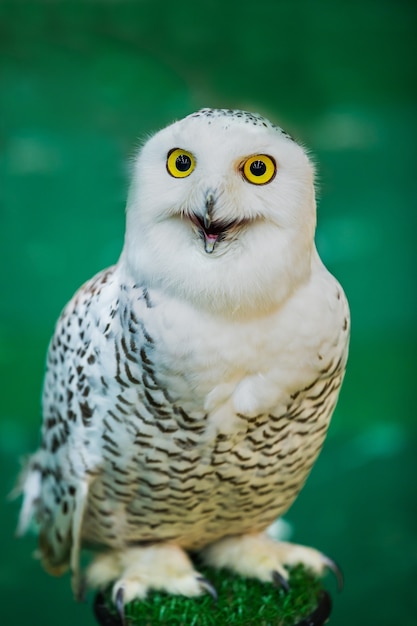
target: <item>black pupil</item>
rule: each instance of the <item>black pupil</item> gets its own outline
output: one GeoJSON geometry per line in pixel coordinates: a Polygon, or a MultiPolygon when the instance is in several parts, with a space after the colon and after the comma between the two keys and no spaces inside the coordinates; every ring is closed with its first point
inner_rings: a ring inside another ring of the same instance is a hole
{"type": "Polygon", "coordinates": [[[175,164],[176,162],[176,167],[180,172],[184,172],[188,170],[191,166],[191,160],[189,156],[185,154],[182,154],[177,157],[175,164]]]}
{"type": "Polygon", "coordinates": [[[266,171],[266,166],[264,162],[260,160],[257,160],[252,163],[251,162],[250,169],[251,173],[255,176],[262,176],[266,171]]]}

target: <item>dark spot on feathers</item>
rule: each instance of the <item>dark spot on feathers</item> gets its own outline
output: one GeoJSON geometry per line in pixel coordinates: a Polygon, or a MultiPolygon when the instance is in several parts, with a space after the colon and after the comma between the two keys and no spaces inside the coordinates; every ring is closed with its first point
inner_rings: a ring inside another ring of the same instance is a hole
{"type": "Polygon", "coordinates": [[[152,303],[147,289],[145,288],[144,288],[142,293],[145,300],[146,304],[148,308],[153,308],[153,304],[152,303]]]}
{"type": "Polygon", "coordinates": [[[52,417],[51,418],[47,418],[45,422],[46,427],[49,429],[53,428],[56,424],[57,422],[56,418],[52,417]]]}
{"type": "Polygon", "coordinates": [[[52,453],[54,453],[58,450],[61,445],[61,443],[59,439],[55,434],[52,439],[51,446],[50,448],[52,453]]]}
{"type": "Polygon", "coordinates": [[[88,402],[80,402],[79,405],[81,412],[82,420],[84,425],[88,427],[91,418],[93,414],[93,409],[89,406],[88,402]]]}
{"type": "Polygon", "coordinates": [[[144,348],[142,347],[140,351],[140,356],[144,364],[152,365],[152,363],[148,357],[146,353],[144,348]]]}

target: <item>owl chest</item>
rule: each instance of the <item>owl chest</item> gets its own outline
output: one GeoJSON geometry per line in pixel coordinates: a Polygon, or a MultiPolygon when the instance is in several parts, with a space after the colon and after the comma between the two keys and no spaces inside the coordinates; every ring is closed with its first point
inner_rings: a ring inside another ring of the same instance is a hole
{"type": "Polygon", "coordinates": [[[161,387],[167,390],[171,398],[180,403],[186,411],[202,411],[209,413],[221,403],[226,403],[239,383],[248,376],[258,375],[272,370],[279,359],[286,360],[285,349],[276,333],[271,331],[274,327],[270,320],[266,323],[241,324],[227,322],[196,314],[185,309],[177,312],[169,310],[169,317],[163,312],[160,317],[154,316],[149,326],[149,334],[159,338],[145,350],[150,362],[144,365],[145,369],[153,366],[155,377],[161,387]]]}
{"type": "MultiPolygon", "coordinates": [[[[98,502],[118,500],[119,520],[126,520],[132,540],[148,540],[153,537],[169,537],[174,532],[181,542],[192,542],[190,527],[200,537],[213,537],[227,525],[242,533],[241,525],[252,529],[274,520],[295,498],[320,450],[341,379],[340,372],[335,369],[329,380],[317,378],[308,390],[296,393],[288,401],[272,403],[270,410],[252,414],[237,414],[233,396],[241,383],[278,356],[264,338],[264,350],[258,355],[260,339],[246,338],[237,330],[212,336],[204,326],[190,331],[187,336],[170,327],[166,333],[143,321],[141,343],[134,335],[127,341],[125,335],[117,339],[117,353],[127,356],[123,365],[121,358],[116,374],[118,389],[116,405],[111,407],[105,421],[109,428],[119,432],[117,445],[106,443],[103,453],[109,475],[97,484],[98,502]]],[[[110,429],[104,441],[115,438],[110,429]]]]}
{"type": "Polygon", "coordinates": [[[109,515],[117,508],[119,522],[126,524],[132,540],[147,541],[155,538],[165,539],[174,535],[177,541],[187,547],[195,547],[224,533],[225,527],[237,533],[264,528],[289,507],[301,488],[310,469],[320,450],[328,424],[328,414],[314,415],[298,403],[292,409],[295,419],[287,414],[272,416],[264,415],[246,422],[238,439],[219,432],[211,442],[205,438],[207,424],[202,421],[187,422],[182,414],[182,424],[174,419],[163,421],[163,428],[172,431],[164,434],[157,425],[151,437],[149,431],[126,466],[121,458],[111,464],[116,471],[96,486],[104,491],[96,494],[101,507],[103,500],[109,503],[109,515]]]}
{"type": "Polygon", "coordinates": [[[151,308],[142,304],[142,310],[129,316],[129,321],[115,337],[116,370],[110,381],[115,388],[107,397],[117,397],[118,403],[110,409],[113,415],[117,410],[122,421],[132,421],[131,431],[143,438],[150,436],[163,440],[178,431],[178,437],[210,447],[218,435],[226,437],[229,442],[238,444],[247,429],[246,419],[250,420],[260,415],[285,411],[291,390],[297,391],[310,382],[314,374],[303,365],[303,358],[307,362],[311,360],[308,348],[300,352],[288,344],[286,328],[280,329],[279,320],[273,319],[256,320],[252,323],[229,323],[189,310],[184,306],[159,306],[157,301],[151,308]]]}

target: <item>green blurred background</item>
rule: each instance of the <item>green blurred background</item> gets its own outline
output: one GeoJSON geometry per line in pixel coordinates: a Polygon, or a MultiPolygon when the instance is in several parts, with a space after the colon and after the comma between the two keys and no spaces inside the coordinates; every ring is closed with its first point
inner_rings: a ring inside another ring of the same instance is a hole
{"type": "Polygon", "coordinates": [[[90,607],[73,603],[68,579],[50,579],[31,557],[35,538],[13,539],[18,503],[6,501],[22,456],[37,447],[40,418],[39,400],[47,343],[60,310],[78,286],[98,270],[116,261],[123,242],[125,200],[130,157],[147,134],[203,106],[246,108],[264,113],[310,147],[319,168],[319,220],[317,243],[323,259],[345,288],[352,308],[352,342],[348,372],[324,451],[303,492],[287,516],[294,528],[294,540],[317,546],[340,562],[346,574],[346,590],[335,598],[332,625],[412,626],[417,623],[416,581],[417,565],[417,433],[414,413],[416,336],[415,313],[416,290],[413,257],[416,228],[416,3],[403,0],[291,0],[183,2],[138,1],[24,2],[0,2],[0,248],[1,262],[0,357],[1,374],[0,445],[1,540],[0,553],[1,624],[94,625],[90,607]]]}

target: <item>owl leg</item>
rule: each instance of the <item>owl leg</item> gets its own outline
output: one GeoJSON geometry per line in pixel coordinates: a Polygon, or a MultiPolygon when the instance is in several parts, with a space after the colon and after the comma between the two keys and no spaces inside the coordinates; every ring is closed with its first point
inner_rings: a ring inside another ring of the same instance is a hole
{"type": "Polygon", "coordinates": [[[122,614],[124,605],[135,598],[143,599],[151,589],[165,591],[172,594],[177,594],[191,597],[199,595],[207,591],[215,598],[215,590],[207,580],[195,570],[189,558],[181,548],[173,544],[158,544],[150,546],[130,548],[97,555],[87,570],[87,583],[90,588],[104,588],[113,582],[112,597],[118,609],[122,614]]]}
{"type": "Polygon", "coordinates": [[[301,563],[318,575],[323,575],[328,568],[335,573],[340,589],[343,584],[343,578],[340,570],[334,562],[319,551],[309,547],[285,542],[276,541],[264,534],[227,537],[208,546],[201,552],[201,556],[208,565],[219,568],[226,568],[246,577],[251,577],[268,582],[276,582],[288,589],[288,572],[284,566],[291,566],[301,563]]]}

